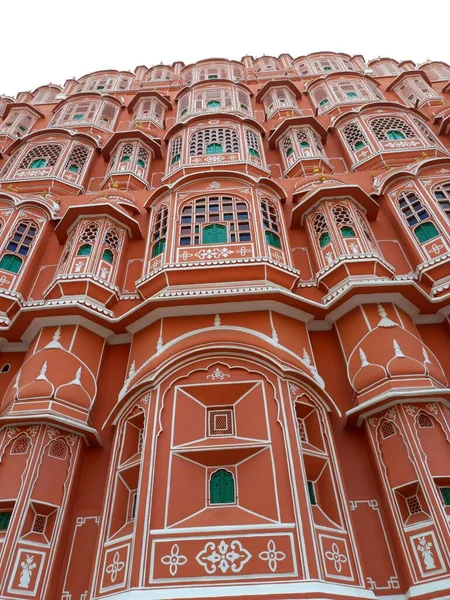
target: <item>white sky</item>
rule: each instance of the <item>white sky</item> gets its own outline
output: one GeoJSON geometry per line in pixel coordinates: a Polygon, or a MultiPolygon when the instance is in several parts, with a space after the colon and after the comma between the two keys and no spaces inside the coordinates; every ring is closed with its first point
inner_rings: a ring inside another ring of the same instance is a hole
{"type": "Polygon", "coordinates": [[[450,45],[447,38],[450,16],[450,0],[436,0],[432,2],[413,0],[123,0],[79,0],[72,2],[61,0],[3,0],[1,13],[2,31],[2,55],[0,92],[15,96],[19,91],[32,90],[49,82],[63,84],[70,76],[78,78],[90,72],[102,69],[134,70],[136,66],[182,61],[186,64],[205,58],[220,57],[240,60],[246,53],[256,58],[264,54],[277,56],[282,53],[290,53],[294,58],[314,51],[327,50],[363,55],[367,60],[380,56],[423,62],[428,59],[450,62],[450,45]]]}

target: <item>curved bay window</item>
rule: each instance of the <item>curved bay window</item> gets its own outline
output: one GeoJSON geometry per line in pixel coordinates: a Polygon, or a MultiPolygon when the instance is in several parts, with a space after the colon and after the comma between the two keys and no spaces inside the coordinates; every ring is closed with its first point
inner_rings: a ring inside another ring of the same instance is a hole
{"type": "Polygon", "coordinates": [[[8,113],[6,118],[0,128],[0,134],[8,135],[12,138],[18,138],[28,133],[36,122],[38,117],[29,110],[25,109],[13,109],[8,113]]]}
{"type": "Polygon", "coordinates": [[[123,73],[94,73],[94,74],[84,77],[80,80],[74,92],[99,92],[104,93],[112,91],[124,91],[130,88],[134,79],[134,75],[123,73]]]}
{"type": "Polygon", "coordinates": [[[316,84],[310,87],[310,93],[314,104],[319,114],[323,114],[338,106],[350,104],[362,104],[385,100],[384,96],[378,90],[376,84],[362,77],[358,79],[330,79],[318,85],[316,84]]]}
{"type": "Polygon", "coordinates": [[[166,107],[162,102],[155,98],[150,98],[146,99],[144,98],[138,102],[133,111],[133,119],[130,125],[131,129],[141,123],[152,123],[160,128],[164,128],[164,120],[166,107]]]}
{"type": "Polygon", "coordinates": [[[211,197],[196,199],[183,206],[180,217],[179,234],[179,246],[191,246],[211,244],[222,244],[251,241],[250,214],[247,202],[230,196],[209,196],[211,197]]]}
{"type": "Polygon", "coordinates": [[[161,206],[156,214],[153,226],[151,238],[151,259],[163,253],[166,246],[166,240],[168,220],[168,207],[164,205],[161,206]]]}
{"type": "Polygon", "coordinates": [[[389,59],[385,59],[387,60],[373,61],[369,62],[369,67],[373,72],[376,77],[382,77],[389,76],[391,77],[399,75],[402,71],[402,70],[395,61],[389,59]]]}
{"type": "Polygon", "coordinates": [[[317,159],[325,161],[328,165],[328,159],[326,155],[320,138],[315,131],[308,127],[301,128],[292,128],[287,132],[285,136],[280,139],[278,146],[281,151],[286,169],[285,173],[288,173],[292,167],[300,161],[308,159],[317,159]]]}
{"type": "Polygon", "coordinates": [[[212,63],[200,63],[188,68],[183,69],[181,76],[182,82],[187,85],[190,85],[199,81],[219,79],[229,79],[233,81],[239,81],[245,79],[245,70],[243,66],[239,64],[227,61],[212,63]]]}
{"type": "Polygon", "coordinates": [[[392,86],[392,88],[405,104],[412,107],[420,107],[428,102],[435,101],[439,101],[442,99],[424,79],[420,76],[403,77],[399,83],[392,86]]]}
{"type": "Polygon", "coordinates": [[[93,152],[93,146],[82,144],[75,140],[63,140],[56,142],[38,143],[24,142],[12,155],[0,173],[0,179],[4,181],[13,180],[35,181],[36,183],[28,185],[31,190],[31,185],[41,185],[38,180],[47,179],[58,180],[58,183],[54,182],[61,190],[70,189],[63,184],[75,185],[79,189],[84,181],[89,162],[93,152]]]}
{"type": "MultiPolygon", "coordinates": [[[[182,168],[188,168],[209,167],[213,165],[231,165],[234,170],[238,164],[238,169],[253,172],[254,168],[266,171],[260,131],[242,124],[227,122],[226,125],[205,126],[199,123],[192,124],[171,140],[169,144],[166,173],[166,178],[182,168]]],[[[219,122],[214,120],[214,124],[219,122]]]]}
{"type": "Polygon", "coordinates": [[[267,93],[262,100],[265,108],[266,116],[268,120],[272,117],[272,115],[278,111],[283,111],[288,110],[293,111],[297,114],[301,113],[300,109],[298,108],[295,96],[291,90],[287,87],[281,87],[272,89],[267,93]]]}
{"type": "Polygon", "coordinates": [[[150,152],[144,145],[137,142],[130,141],[120,143],[112,155],[108,166],[107,177],[115,174],[130,173],[145,181],[150,161],[150,152]]]}
{"type": "MultiPolygon", "coordinates": [[[[367,254],[378,254],[381,259],[382,256],[374,238],[366,218],[360,210],[356,208],[351,200],[341,200],[339,201],[322,201],[318,208],[306,216],[308,231],[312,240],[320,271],[332,264],[339,258],[356,259],[362,260],[368,258],[367,254]]],[[[373,269],[372,265],[369,269],[373,269]]]]}
{"type": "Polygon", "coordinates": [[[239,86],[231,86],[217,85],[206,88],[202,87],[188,91],[181,97],[178,103],[177,121],[182,121],[194,115],[212,113],[219,113],[224,112],[238,114],[244,116],[253,116],[249,92],[239,86]]]}
{"type": "MultiPolygon", "coordinates": [[[[113,129],[120,107],[112,102],[107,100],[102,100],[85,98],[79,101],[72,100],[62,106],[55,115],[50,127],[89,127],[93,126],[106,131],[110,131],[113,129]]],[[[97,94],[93,94],[94,98],[100,96],[97,94]]]]}
{"type": "Polygon", "coordinates": [[[386,166],[380,155],[390,153],[389,160],[395,159],[396,164],[409,164],[412,160],[410,152],[414,152],[421,159],[423,152],[433,150],[434,154],[438,153],[443,154],[444,149],[434,134],[422,120],[412,116],[407,111],[400,113],[388,113],[381,116],[372,116],[369,107],[366,111],[362,110],[360,117],[353,119],[338,127],[339,134],[348,150],[354,165],[358,165],[376,157],[376,160],[371,160],[371,166],[376,163],[386,166]]]}
{"type": "Polygon", "coordinates": [[[24,260],[29,254],[33,243],[37,237],[38,229],[37,225],[34,221],[28,220],[22,220],[17,223],[12,234],[7,242],[0,260],[0,269],[13,273],[18,273],[22,266],[24,260]]]}
{"type": "Polygon", "coordinates": [[[108,282],[114,283],[117,272],[121,252],[125,237],[123,228],[106,217],[92,220],[81,219],[70,234],[66,242],[57,271],[57,276],[68,274],[94,275],[108,282]]]}

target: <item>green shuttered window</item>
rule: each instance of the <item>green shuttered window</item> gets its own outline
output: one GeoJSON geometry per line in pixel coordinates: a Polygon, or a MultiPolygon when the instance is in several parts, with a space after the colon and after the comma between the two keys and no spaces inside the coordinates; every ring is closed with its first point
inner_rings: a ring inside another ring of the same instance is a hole
{"type": "Polygon", "coordinates": [[[222,469],[212,473],[210,481],[210,504],[216,504],[235,503],[235,488],[233,474],[223,469],[222,469]]]}

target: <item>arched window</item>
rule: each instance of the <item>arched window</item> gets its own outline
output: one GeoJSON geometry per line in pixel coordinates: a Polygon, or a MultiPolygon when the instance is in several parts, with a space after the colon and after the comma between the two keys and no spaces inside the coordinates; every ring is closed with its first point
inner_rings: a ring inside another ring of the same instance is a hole
{"type": "Polygon", "coordinates": [[[27,256],[38,231],[37,225],[32,221],[20,221],[17,225],[5,248],[6,252],[0,261],[0,268],[9,272],[16,273],[20,270],[23,260],[21,257],[27,256]]]}
{"type": "Polygon", "coordinates": [[[223,152],[223,147],[221,144],[217,143],[210,143],[206,148],[206,154],[210,155],[213,154],[222,154],[223,152]]]}
{"type": "Polygon", "coordinates": [[[236,499],[235,496],[235,486],[233,474],[225,469],[221,469],[212,473],[210,480],[210,504],[227,504],[234,503],[236,499]]]}
{"type": "Polygon", "coordinates": [[[355,232],[353,228],[348,226],[343,226],[345,227],[342,227],[340,231],[341,231],[342,237],[346,238],[347,237],[355,237],[355,232]]]}
{"type": "Polygon", "coordinates": [[[203,129],[196,132],[191,136],[189,147],[189,155],[204,155],[213,152],[208,152],[208,147],[215,145],[222,147],[222,151],[225,153],[239,152],[239,146],[238,135],[236,131],[232,129],[220,128],[214,128],[210,129],[203,129]]]}
{"type": "Polygon", "coordinates": [[[390,140],[407,139],[406,138],[405,134],[401,131],[397,130],[389,130],[387,131],[386,132],[386,137],[389,141],[390,140]]]}
{"type": "Polygon", "coordinates": [[[19,257],[14,255],[6,254],[0,259],[0,269],[14,273],[18,273],[22,264],[23,260],[19,257]]]}
{"type": "Polygon", "coordinates": [[[433,222],[427,222],[419,225],[413,230],[419,242],[423,243],[439,235],[439,232],[433,222]]]}
{"type": "Polygon", "coordinates": [[[273,203],[266,199],[262,199],[260,203],[262,221],[266,243],[276,248],[281,248],[280,229],[278,214],[277,210],[273,203]]]}
{"type": "Polygon", "coordinates": [[[207,226],[203,228],[202,235],[202,244],[218,244],[227,242],[227,229],[225,225],[216,224],[212,224],[207,226]]]}
{"type": "Polygon", "coordinates": [[[411,228],[414,228],[414,233],[419,242],[423,243],[439,235],[439,232],[433,222],[427,221],[430,217],[428,212],[421,202],[413,192],[403,192],[399,197],[398,202],[401,210],[406,221],[411,228]]]}
{"type": "Polygon", "coordinates": [[[62,146],[57,144],[47,144],[43,145],[35,146],[27,152],[25,156],[20,163],[18,168],[21,169],[36,168],[53,167],[57,162],[62,150],[62,146]]]}
{"type": "Polygon", "coordinates": [[[329,233],[328,232],[324,232],[319,238],[319,244],[321,248],[325,247],[327,245],[331,242],[331,237],[329,233]]]}
{"type": "Polygon", "coordinates": [[[207,108],[217,108],[221,106],[221,102],[217,100],[211,100],[207,102],[207,108]]]}
{"type": "Polygon", "coordinates": [[[247,242],[251,241],[250,222],[250,215],[247,202],[230,196],[209,196],[211,197],[196,199],[183,206],[180,219],[180,230],[179,245],[184,246],[214,243],[247,242]],[[220,227],[209,228],[213,224],[220,227]]]}
{"type": "Polygon", "coordinates": [[[113,263],[114,257],[113,253],[111,250],[107,249],[103,250],[102,259],[111,264],[113,263]]]}
{"type": "Polygon", "coordinates": [[[92,246],[89,244],[84,244],[80,246],[77,253],[78,256],[88,256],[90,255],[92,250],[92,246]]]}
{"type": "Polygon", "coordinates": [[[450,183],[444,183],[434,189],[433,192],[436,199],[438,205],[450,221],[450,183]]]}
{"type": "Polygon", "coordinates": [[[153,227],[151,240],[153,245],[152,246],[151,256],[153,258],[163,253],[166,245],[166,240],[168,217],[168,207],[165,205],[161,206],[156,215],[153,227]]]}
{"type": "Polygon", "coordinates": [[[370,125],[371,129],[378,140],[382,141],[389,140],[394,140],[410,138],[415,138],[416,135],[412,128],[402,119],[395,117],[381,117],[370,120],[370,125]]]}

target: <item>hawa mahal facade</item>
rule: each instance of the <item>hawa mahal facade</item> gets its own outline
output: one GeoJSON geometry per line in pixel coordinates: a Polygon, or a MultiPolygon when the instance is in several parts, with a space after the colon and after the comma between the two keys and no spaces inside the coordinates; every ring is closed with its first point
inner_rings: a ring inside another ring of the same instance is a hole
{"type": "Polygon", "coordinates": [[[203,60],[191,65],[137,67],[134,73],[107,70],[0,99],[0,599],[143,600],[227,598],[329,600],[432,600],[450,598],[450,352],[450,67],[443,62],[414,63],[322,52],[294,59],[290,56],[203,60]]]}

